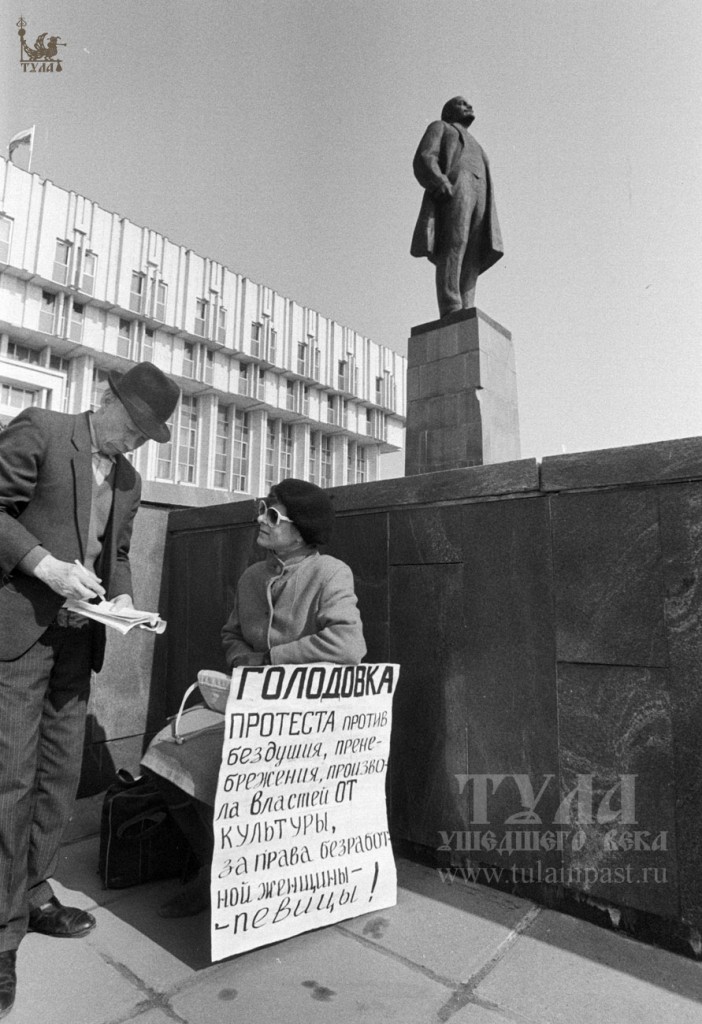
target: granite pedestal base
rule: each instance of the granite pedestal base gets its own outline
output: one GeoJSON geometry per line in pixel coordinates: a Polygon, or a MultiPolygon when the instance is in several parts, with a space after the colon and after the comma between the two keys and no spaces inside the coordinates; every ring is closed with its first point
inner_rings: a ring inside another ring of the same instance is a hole
{"type": "Polygon", "coordinates": [[[442,470],[518,460],[520,456],[516,377],[511,333],[477,309],[461,310],[447,318],[413,327],[408,344],[406,450],[405,474],[412,475],[442,470]]]}

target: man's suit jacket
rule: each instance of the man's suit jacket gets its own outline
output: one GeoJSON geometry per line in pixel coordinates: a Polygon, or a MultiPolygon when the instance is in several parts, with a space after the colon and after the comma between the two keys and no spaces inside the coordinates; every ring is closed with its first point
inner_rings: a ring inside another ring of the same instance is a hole
{"type": "MultiPolygon", "coordinates": [[[[434,198],[434,194],[441,183],[447,180],[453,184],[456,179],[458,165],[468,132],[462,126],[441,120],[430,123],[415,154],[413,168],[415,176],[425,190],[410,249],[411,256],[425,257],[436,264],[436,232],[437,204],[442,202],[434,198]]],[[[486,175],[487,197],[487,212],[480,239],[480,264],[479,273],[483,273],[502,257],[504,250],[494,199],[494,195],[488,159],[482,147],[473,139],[482,154],[486,175]]]]}
{"type": "MultiPolygon", "coordinates": [[[[0,434],[0,656],[0,660],[13,660],[25,652],[42,634],[55,617],[65,599],[36,578],[16,569],[23,556],[39,544],[55,557],[68,562],[83,561],[87,545],[93,482],[91,443],[88,414],[70,415],[31,407],[18,415],[0,434]]],[[[96,570],[109,598],[132,591],[129,550],[133,522],[140,500],[141,479],[125,457],[118,455],[115,468],[113,504],[96,570]]],[[[94,630],[93,668],[100,669],[104,652],[104,627],[94,630]]]]}

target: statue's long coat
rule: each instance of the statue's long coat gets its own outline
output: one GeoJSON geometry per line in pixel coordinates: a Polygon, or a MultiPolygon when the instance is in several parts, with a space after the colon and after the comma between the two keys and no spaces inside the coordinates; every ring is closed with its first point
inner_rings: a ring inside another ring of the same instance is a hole
{"type": "MultiPolygon", "coordinates": [[[[415,176],[425,190],[410,249],[411,255],[417,257],[426,257],[432,262],[436,262],[435,240],[437,236],[436,221],[442,214],[442,200],[436,201],[433,196],[440,184],[447,180],[454,184],[457,177],[460,152],[464,145],[467,132],[462,126],[440,120],[431,123],[424,134],[414,158],[413,167],[415,176]]],[[[480,250],[480,273],[485,271],[501,258],[504,252],[494,199],[494,195],[487,156],[480,146],[485,165],[487,189],[487,214],[484,222],[480,250]]],[[[450,212],[450,199],[446,205],[446,213],[450,212]]]]}

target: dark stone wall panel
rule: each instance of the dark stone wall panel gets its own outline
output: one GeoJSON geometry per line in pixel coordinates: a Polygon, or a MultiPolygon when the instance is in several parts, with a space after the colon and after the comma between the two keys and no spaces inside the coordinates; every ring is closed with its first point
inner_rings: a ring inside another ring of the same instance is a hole
{"type": "MultiPolygon", "coordinates": [[[[464,615],[466,634],[465,675],[467,691],[464,713],[469,738],[469,771],[495,774],[506,773],[527,775],[536,793],[549,773],[557,778],[558,771],[554,631],[548,511],[546,502],[523,499],[498,504],[464,505],[463,534],[465,568],[464,615]]],[[[514,781],[502,782],[491,800],[490,827],[502,828],[507,819],[522,809],[514,781]]],[[[538,811],[544,822],[550,821],[556,806],[558,787],[554,785],[546,789],[538,811]]]]}
{"type": "Polygon", "coordinates": [[[641,483],[657,484],[662,482],[693,478],[702,476],[702,436],[649,444],[554,456],[544,458],[541,467],[541,489],[545,492],[641,483]]]}
{"type": "Polygon", "coordinates": [[[400,678],[394,701],[389,783],[392,834],[436,849],[440,842],[439,833],[442,829],[454,830],[462,827],[462,815],[456,805],[457,787],[453,772],[462,772],[467,761],[468,734],[465,725],[465,659],[466,633],[462,616],[463,570],[462,565],[391,566],[389,577],[390,605],[390,633],[389,660],[401,664],[400,678]]]}
{"type": "Polygon", "coordinates": [[[660,512],[665,590],[665,614],[671,670],[671,697],[675,769],[675,788],[682,917],[702,928],[702,755],[702,484],[696,483],[661,488],[660,512]]]}
{"type": "Polygon", "coordinates": [[[631,490],[561,496],[551,498],[553,530],[553,552],[557,622],[557,651],[559,661],[666,667],[667,655],[663,618],[663,601],[660,580],[660,552],[658,522],[658,501],[656,492],[631,490]]]}
{"type": "MultiPolygon", "coordinates": [[[[488,822],[476,823],[473,782],[468,782],[461,794],[457,775],[519,775],[538,792],[547,775],[558,776],[555,674],[547,505],[542,502],[516,501],[497,506],[460,506],[464,564],[391,566],[390,657],[403,665],[396,704],[391,815],[394,829],[404,838],[434,847],[440,831],[461,833],[491,830],[499,839],[512,827],[507,820],[524,809],[517,783],[511,778],[489,788],[488,822]]],[[[538,807],[544,821],[550,821],[557,805],[558,785],[548,786],[538,807]]],[[[482,850],[479,860],[510,866],[502,854],[482,850]]],[[[558,852],[541,856],[550,867],[561,862],[558,852]]],[[[518,858],[523,866],[534,858],[528,853],[518,858]]]]}
{"type": "Polygon", "coordinates": [[[675,796],[671,718],[667,671],[653,669],[559,664],[558,685],[562,798],[574,794],[567,807],[565,857],[565,885],[619,905],[645,909],[669,918],[677,917],[679,902],[674,804],[675,796]]]}
{"type": "Polygon", "coordinates": [[[325,551],[347,563],[352,568],[366,643],[368,650],[365,660],[369,662],[384,662],[388,660],[388,584],[387,577],[388,515],[383,512],[361,516],[338,515],[332,542],[325,551]]]}
{"type": "Polygon", "coordinates": [[[222,671],[226,670],[220,636],[221,630],[233,606],[236,584],[243,570],[259,557],[260,553],[254,544],[254,526],[247,525],[238,528],[202,531],[173,535],[169,547],[169,602],[167,692],[167,715],[177,711],[182,695],[189,684],[195,681],[199,670],[208,668],[222,671]]]}
{"type": "Polygon", "coordinates": [[[391,565],[463,562],[462,523],[465,506],[446,506],[425,509],[395,511],[390,514],[390,537],[389,560],[391,565]]]}

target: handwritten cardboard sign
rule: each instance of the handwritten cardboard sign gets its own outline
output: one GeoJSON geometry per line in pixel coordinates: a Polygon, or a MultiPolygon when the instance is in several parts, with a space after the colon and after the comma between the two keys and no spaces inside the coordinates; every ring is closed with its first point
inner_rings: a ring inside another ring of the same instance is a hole
{"type": "Polygon", "coordinates": [[[214,813],[215,850],[211,876],[213,961],[313,929],[396,904],[396,874],[387,825],[385,782],[390,739],[392,701],[400,668],[390,664],[344,666],[323,664],[235,668],[226,709],[223,752],[214,813]]]}

